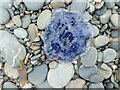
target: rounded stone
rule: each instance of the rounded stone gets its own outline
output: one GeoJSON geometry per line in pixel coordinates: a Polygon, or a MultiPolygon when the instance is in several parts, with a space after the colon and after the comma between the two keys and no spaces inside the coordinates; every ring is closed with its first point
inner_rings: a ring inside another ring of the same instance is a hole
{"type": "Polygon", "coordinates": [[[3,88],[17,88],[17,86],[15,86],[15,84],[11,82],[4,82],[3,84],[3,88]]]}
{"type": "Polygon", "coordinates": [[[22,24],[23,22],[22,26],[23,28],[27,28],[31,22],[31,18],[30,15],[25,15],[22,19],[22,24]]]}
{"type": "Polygon", "coordinates": [[[51,11],[49,10],[46,10],[42,11],[38,18],[37,23],[38,28],[41,29],[45,29],[45,28],[49,23],[51,19],[51,11]],[[45,17],[47,18],[44,18],[45,17]]]}
{"type": "Polygon", "coordinates": [[[120,31],[118,30],[113,30],[111,31],[111,35],[114,39],[115,38],[119,37],[120,33],[120,31]]]}
{"type": "Polygon", "coordinates": [[[102,82],[104,79],[105,78],[98,74],[94,74],[96,75],[92,75],[90,78],[90,81],[93,82],[102,82]]]}
{"type": "Polygon", "coordinates": [[[115,50],[111,48],[108,48],[104,50],[103,53],[103,62],[108,63],[112,61],[114,61],[115,57],[116,59],[117,54],[115,50]]]}
{"type": "Polygon", "coordinates": [[[94,30],[93,28],[94,33],[94,37],[95,37],[99,34],[99,30],[97,26],[93,25],[94,30]]]}
{"type": "Polygon", "coordinates": [[[27,8],[28,10],[32,10],[37,11],[35,10],[40,10],[44,4],[45,0],[33,0],[35,1],[31,0],[29,0],[25,1],[27,0],[22,0],[27,8]]]}
{"type": "Polygon", "coordinates": [[[58,64],[58,66],[56,68],[52,69],[49,70],[47,78],[48,82],[50,85],[51,86],[54,88],[62,88],[67,85],[68,82],[70,81],[74,74],[74,69],[72,64],[70,63],[62,63],[58,64]]]}
{"type": "Polygon", "coordinates": [[[90,76],[91,76],[97,73],[97,66],[87,67],[86,67],[82,65],[82,66],[79,67],[79,75],[83,78],[87,80],[89,80],[90,76]]]}
{"type": "Polygon", "coordinates": [[[57,0],[52,0],[51,2],[51,6],[54,8],[61,8],[65,7],[65,5],[64,0],[59,0],[55,1],[57,0]]]}
{"type": "Polygon", "coordinates": [[[28,35],[25,29],[22,28],[18,28],[14,30],[14,34],[19,38],[26,38],[28,35]]]}
{"type": "Polygon", "coordinates": [[[92,47],[91,47],[89,51],[88,51],[86,55],[82,56],[81,59],[82,64],[86,67],[94,66],[97,60],[97,52],[96,48],[92,47]]]}
{"type": "Polygon", "coordinates": [[[110,19],[112,23],[115,27],[120,28],[119,20],[120,16],[119,14],[114,14],[112,15],[111,15],[110,19]]]}
{"type": "Polygon", "coordinates": [[[19,27],[22,26],[22,22],[19,16],[15,16],[11,18],[13,19],[12,20],[14,23],[15,24],[19,27]]]}
{"type": "Polygon", "coordinates": [[[91,83],[89,87],[89,88],[93,89],[94,88],[98,88],[103,89],[104,87],[102,83],[100,82],[96,83],[91,83]]]}
{"type": "Polygon", "coordinates": [[[49,68],[56,68],[58,63],[55,61],[53,61],[49,63],[49,68]]]}
{"type": "Polygon", "coordinates": [[[5,24],[9,21],[10,17],[10,16],[8,12],[5,8],[1,7],[0,8],[0,13],[1,11],[0,16],[0,24],[5,24]]]}
{"type": "Polygon", "coordinates": [[[35,85],[42,83],[46,78],[48,70],[48,69],[47,65],[43,64],[42,65],[34,67],[33,71],[28,74],[28,80],[35,85]]]}
{"type": "Polygon", "coordinates": [[[110,46],[112,48],[118,51],[119,50],[120,50],[119,44],[120,46],[120,41],[113,41],[110,46]]]}
{"type": "Polygon", "coordinates": [[[96,37],[94,41],[95,46],[98,47],[106,45],[109,41],[109,38],[107,36],[101,35],[97,37],[96,37]]]}

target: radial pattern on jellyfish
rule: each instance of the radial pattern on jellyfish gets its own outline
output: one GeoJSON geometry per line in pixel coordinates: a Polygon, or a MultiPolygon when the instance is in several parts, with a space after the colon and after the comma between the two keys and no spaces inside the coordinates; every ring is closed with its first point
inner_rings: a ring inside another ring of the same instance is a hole
{"type": "Polygon", "coordinates": [[[86,54],[88,51],[90,47],[89,42],[90,39],[93,35],[93,29],[92,25],[87,22],[85,22],[79,14],[71,11],[69,11],[65,9],[59,9],[54,11],[50,22],[46,28],[42,35],[42,39],[44,43],[44,50],[47,57],[47,58],[56,60],[61,61],[71,61],[78,55],[86,54]]]}

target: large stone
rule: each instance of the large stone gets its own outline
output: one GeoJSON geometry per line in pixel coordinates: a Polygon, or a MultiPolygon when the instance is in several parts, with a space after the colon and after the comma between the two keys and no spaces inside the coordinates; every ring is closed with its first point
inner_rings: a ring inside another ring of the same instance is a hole
{"type": "Polygon", "coordinates": [[[11,34],[6,31],[2,30],[1,32],[0,30],[0,51],[1,55],[6,61],[10,66],[15,67],[19,65],[19,62],[17,58],[16,60],[17,55],[21,60],[24,60],[26,53],[25,47],[19,43],[15,37],[11,34]]]}
{"type": "Polygon", "coordinates": [[[58,64],[58,66],[56,68],[52,69],[49,70],[47,78],[48,82],[50,85],[51,86],[54,88],[62,88],[66,85],[67,85],[69,81],[70,81],[74,74],[74,69],[72,64],[70,63],[62,63],[58,64]]]}

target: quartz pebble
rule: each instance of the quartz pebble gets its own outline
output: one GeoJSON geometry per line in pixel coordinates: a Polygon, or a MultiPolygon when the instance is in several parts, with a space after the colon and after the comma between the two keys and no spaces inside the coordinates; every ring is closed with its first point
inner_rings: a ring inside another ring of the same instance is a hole
{"type": "Polygon", "coordinates": [[[0,13],[1,11],[0,16],[0,24],[5,24],[9,21],[10,17],[10,16],[7,10],[4,8],[0,6],[0,13]]]}
{"type": "Polygon", "coordinates": [[[54,88],[62,88],[66,85],[68,85],[66,84],[70,81],[74,74],[74,69],[72,64],[70,63],[62,63],[58,64],[58,66],[56,68],[52,69],[49,70],[47,78],[48,82],[50,85],[51,86],[54,88]]]}
{"type": "Polygon", "coordinates": [[[28,34],[27,33],[25,29],[21,28],[18,28],[14,30],[14,34],[19,38],[26,38],[28,34]]]}
{"type": "Polygon", "coordinates": [[[120,15],[116,14],[112,14],[114,15],[111,15],[110,19],[112,23],[116,28],[120,28],[119,19],[120,19],[120,15]]]}
{"type": "Polygon", "coordinates": [[[55,61],[53,61],[49,63],[49,68],[56,68],[58,63],[55,61]]]}
{"type": "Polygon", "coordinates": [[[33,41],[34,41],[37,36],[38,32],[38,29],[36,25],[34,24],[30,24],[27,30],[30,37],[30,40],[33,41]]]}
{"type": "Polygon", "coordinates": [[[25,57],[26,53],[25,47],[19,43],[15,37],[11,34],[6,31],[2,30],[0,32],[0,49],[1,55],[6,61],[10,66],[15,67],[19,66],[19,63],[17,59],[16,58],[17,56],[23,61],[25,57]],[[12,40],[12,44],[11,42],[12,40]]]}
{"type": "Polygon", "coordinates": [[[86,10],[87,6],[87,0],[82,0],[78,1],[80,0],[76,0],[74,1],[73,1],[70,7],[70,10],[73,11],[80,13],[82,15],[83,15],[85,10],[86,10]]]}
{"type": "Polygon", "coordinates": [[[104,24],[108,23],[111,15],[111,10],[107,10],[104,14],[100,16],[100,21],[103,25],[104,24]]]}
{"type": "Polygon", "coordinates": [[[108,63],[112,61],[114,61],[115,57],[116,59],[117,54],[115,50],[110,48],[108,48],[104,50],[103,53],[103,62],[108,63]]]}
{"type": "Polygon", "coordinates": [[[82,56],[81,59],[82,64],[86,67],[94,66],[97,60],[97,52],[96,48],[92,47],[91,47],[89,51],[88,51],[86,55],[82,56]]]}
{"type": "Polygon", "coordinates": [[[42,11],[38,18],[37,23],[38,28],[41,29],[45,29],[45,28],[49,23],[51,19],[51,11],[49,10],[46,10],[42,11]],[[45,17],[47,18],[44,18],[45,17]]]}
{"type": "Polygon", "coordinates": [[[107,36],[101,35],[97,37],[96,37],[94,41],[95,46],[98,47],[106,45],[109,41],[109,38],[107,36]]]}
{"type": "Polygon", "coordinates": [[[86,81],[80,78],[75,79],[77,80],[72,80],[67,84],[65,88],[67,89],[68,87],[68,89],[71,88],[83,88],[86,82],[86,81]]]}
{"type": "Polygon", "coordinates": [[[23,22],[22,26],[23,28],[27,28],[31,22],[31,20],[30,15],[25,15],[22,19],[22,24],[23,22]]]}
{"type": "Polygon", "coordinates": [[[18,70],[14,68],[13,68],[8,64],[6,63],[4,67],[5,74],[9,77],[15,79],[17,79],[19,75],[18,70]]]}
{"type": "Polygon", "coordinates": [[[13,19],[12,20],[14,23],[15,24],[19,27],[22,25],[22,22],[19,16],[15,16],[11,18],[13,19]]]}
{"type": "Polygon", "coordinates": [[[97,66],[87,67],[86,67],[82,65],[82,66],[79,67],[79,75],[83,78],[87,80],[89,80],[90,76],[91,76],[97,73],[97,66]]]}
{"type": "Polygon", "coordinates": [[[31,1],[33,0],[29,0],[25,1],[27,0],[22,0],[29,11],[30,10],[34,10],[32,11],[40,10],[44,4],[45,0],[37,0],[31,1]]]}
{"type": "Polygon", "coordinates": [[[43,64],[39,66],[36,66],[33,70],[33,71],[28,74],[28,80],[35,85],[37,85],[39,82],[39,84],[43,82],[46,78],[48,70],[48,69],[47,65],[43,64]]]}

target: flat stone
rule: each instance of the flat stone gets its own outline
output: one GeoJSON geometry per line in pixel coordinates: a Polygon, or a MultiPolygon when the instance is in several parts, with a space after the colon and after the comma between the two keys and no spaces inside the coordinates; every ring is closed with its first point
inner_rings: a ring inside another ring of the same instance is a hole
{"type": "Polygon", "coordinates": [[[114,49],[110,48],[108,48],[104,50],[103,53],[103,62],[108,63],[112,61],[114,61],[115,57],[116,59],[117,53],[114,49]]]}
{"type": "Polygon", "coordinates": [[[97,60],[97,52],[96,48],[92,47],[91,47],[89,51],[88,51],[86,55],[82,56],[81,59],[82,64],[86,67],[94,66],[97,60]]]}
{"type": "Polygon", "coordinates": [[[17,88],[17,86],[15,86],[15,84],[11,82],[4,82],[3,84],[3,88],[17,88]]]}
{"type": "Polygon", "coordinates": [[[6,31],[2,30],[0,32],[0,49],[1,55],[6,61],[10,66],[15,67],[19,66],[19,62],[16,58],[17,56],[23,61],[25,57],[26,53],[25,47],[19,43],[15,37],[11,34],[6,31]],[[12,44],[11,42],[12,40],[12,44]]]}
{"type": "Polygon", "coordinates": [[[74,69],[72,64],[70,63],[62,63],[58,64],[58,66],[56,68],[52,69],[49,70],[47,78],[48,82],[50,85],[51,86],[54,88],[62,88],[67,85],[69,81],[70,81],[74,74],[74,69]]]}
{"type": "Polygon", "coordinates": [[[94,43],[96,47],[104,46],[104,45],[108,44],[109,40],[109,38],[107,36],[101,35],[97,37],[96,37],[94,41],[94,43]]]}
{"type": "Polygon", "coordinates": [[[36,85],[41,83],[45,80],[47,75],[48,69],[47,65],[43,64],[42,65],[34,67],[33,71],[28,74],[28,80],[36,86],[36,85]]]}
{"type": "Polygon", "coordinates": [[[108,8],[111,8],[115,6],[115,0],[104,0],[104,1],[108,8]]]}
{"type": "Polygon", "coordinates": [[[10,17],[9,13],[8,13],[7,9],[6,9],[2,7],[0,7],[0,13],[1,11],[0,16],[0,24],[5,24],[9,21],[10,17]]]}
{"type": "Polygon", "coordinates": [[[27,30],[30,37],[30,40],[33,41],[34,41],[37,36],[38,32],[38,29],[36,25],[34,24],[30,24],[27,30]]]}
{"type": "Polygon", "coordinates": [[[92,75],[90,78],[90,81],[93,82],[102,82],[104,79],[105,78],[98,74],[94,74],[96,75],[92,75]]]}
{"type": "Polygon", "coordinates": [[[56,68],[58,64],[56,61],[53,61],[49,63],[49,68],[56,68]]]}
{"type": "Polygon", "coordinates": [[[104,68],[98,67],[98,74],[102,76],[103,77],[105,78],[103,79],[108,79],[112,74],[112,69],[107,65],[106,64],[106,68],[104,68]]]}
{"type": "Polygon", "coordinates": [[[31,22],[31,18],[30,15],[25,15],[22,19],[22,24],[23,22],[22,26],[23,28],[27,28],[31,22]]]}
{"type": "Polygon", "coordinates": [[[77,80],[72,80],[67,84],[65,88],[67,89],[68,87],[68,89],[71,88],[83,88],[86,82],[86,81],[80,78],[75,79],[77,80]]]}
{"type": "Polygon", "coordinates": [[[59,0],[55,1],[57,0],[52,0],[51,3],[52,8],[61,8],[65,7],[65,5],[64,0],[59,0]]]}
{"type": "Polygon", "coordinates": [[[87,0],[74,0],[71,5],[70,7],[70,11],[74,11],[82,15],[83,15],[83,14],[85,11],[87,7],[87,2],[88,4],[87,0]]]}
{"type": "Polygon", "coordinates": [[[120,28],[119,19],[120,21],[120,15],[116,14],[112,14],[114,15],[111,15],[110,19],[112,23],[116,28],[120,28]]]}
{"type": "Polygon", "coordinates": [[[17,79],[19,75],[19,73],[17,69],[16,68],[12,68],[9,64],[6,63],[4,67],[4,71],[7,76],[13,79],[17,79]]]}
{"type": "Polygon", "coordinates": [[[101,88],[99,89],[104,90],[104,87],[102,83],[100,82],[96,83],[91,83],[89,87],[89,88],[93,89],[94,88],[101,88]]]}
{"type": "Polygon", "coordinates": [[[26,38],[28,35],[25,29],[22,28],[18,28],[14,30],[14,34],[19,38],[26,38]]]}
{"type": "Polygon", "coordinates": [[[35,10],[40,10],[44,4],[45,0],[33,0],[35,1],[31,0],[29,0],[25,1],[27,0],[22,0],[27,8],[28,10],[32,10],[37,11],[35,10]]]}
{"type": "Polygon", "coordinates": [[[111,11],[112,10],[107,10],[104,14],[100,16],[100,22],[103,24],[105,24],[109,22],[111,14],[112,14],[111,11]]]}
{"type": "Polygon", "coordinates": [[[87,80],[89,80],[90,76],[91,76],[97,73],[97,66],[87,67],[86,67],[82,65],[82,66],[79,67],[79,75],[83,78],[87,80]]]}
{"type": "Polygon", "coordinates": [[[14,16],[13,18],[12,16],[12,20],[16,26],[17,25],[18,27],[22,26],[22,22],[19,16],[14,16]]]}
{"type": "Polygon", "coordinates": [[[97,26],[93,25],[94,30],[93,28],[94,33],[94,37],[95,37],[99,34],[99,30],[97,26]]]}
{"type": "Polygon", "coordinates": [[[49,10],[44,10],[44,12],[43,10],[39,16],[38,15],[37,25],[39,29],[45,29],[45,28],[49,23],[51,19],[51,11],[49,10]],[[45,17],[47,18],[44,18],[45,17]]]}

